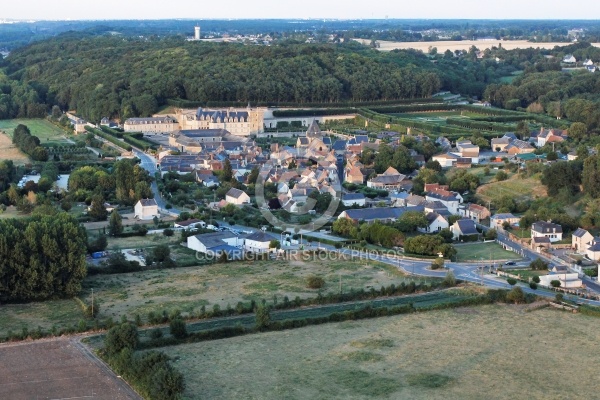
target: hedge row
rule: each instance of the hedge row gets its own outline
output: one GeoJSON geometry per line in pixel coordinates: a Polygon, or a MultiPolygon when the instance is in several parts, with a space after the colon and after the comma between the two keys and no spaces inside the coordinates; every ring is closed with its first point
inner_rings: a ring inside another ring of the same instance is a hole
{"type": "Polygon", "coordinates": [[[131,151],[132,150],[132,146],[118,139],[110,134],[108,134],[100,130],[96,129],[86,126],[85,129],[89,132],[99,136],[106,140],[127,151],[131,151]]]}
{"type": "Polygon", "coordinates": [[[462,118],[446,118],[446,124],[449,125],[458,126],[469,129],[478,130],[490,131],[505,132],[513,131],[517,128],[513,125],[508,125],[498,124],[490,122],[478,121],[462,118]]]}
{"type": "MultiPolygon", "coordinates": [[[[304,107],[308,108],[317,107],[339,107],[371,106],[384,105],[404,104],[425,103],[436,103],[441,101],[437,98],[413,98],[411,99],[381,100],[377,101],[353,102],[321,103],[305,103],[283,102],[257,102],[251,105],[254,107],[304,107]]],[[[210,107],[234,107],[245,108],[249,104],[246,102],[227,102],[211,101],[205,102],[191,101],[183,99],[168,99],[166,104],[174,107],[185,108],[210,107]]]]}

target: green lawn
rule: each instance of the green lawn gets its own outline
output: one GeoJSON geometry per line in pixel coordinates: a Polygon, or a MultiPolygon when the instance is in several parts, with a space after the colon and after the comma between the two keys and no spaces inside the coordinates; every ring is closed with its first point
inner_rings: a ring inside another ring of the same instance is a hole
{"type": "Polygon", "coordinates": [[[521,258],[517,253],[504,250],[498,243],[475,243],[471,244],[459,245],[455,246],[457,251],[457,261],[470,260],[482,260],[485,262],[492,260],[516,260],[521,258]]]}
{"type": "Polygon", "coordinates": [[[27,126],[31,132],[32,135],[37,136],[40,140],[42,145],[47,144],[69,143],[63,138],[69,134],[63,130],[44,119],[12,119],[10,120],[0,120],[0,130],[4,130],[11,138],[14,129],[17,125],[22,124],[27,126]]]}

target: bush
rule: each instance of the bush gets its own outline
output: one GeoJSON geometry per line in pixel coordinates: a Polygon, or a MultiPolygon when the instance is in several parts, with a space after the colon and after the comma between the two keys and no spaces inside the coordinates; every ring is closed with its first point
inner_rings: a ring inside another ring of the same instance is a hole
{"type": "Polygon", "coordinates": [[[314,276],[309,276],[307,280],[307,284],[308,288],[313,289],[319,289],[323,287],[325,283],[324,279],[320,277],[316,276],[312,275],[314,276]]]}
{"type": "Polygon", "coordinates": [[[174,235],[174,230],[169,228],[163,230],[163,235],[167,237],[170,237],[174,235]]]}
{"type": "Polygon", "coordinates": [[[256,309],[256,330],[265,330],[270,326],[271,322],[270,311],[269,307],[264,304],[259,304],[256,309]]]}
{"type": "Polygon", "coordinates": [[[433,270],[440,269],[444,268],[444,259],[440,257],[439,257],[435,259],[434,259],[431,264],[431,269],[433,270]]]}
{"type": "Polygon", "coordinates": [[[452,287],[456,286],[456,280],[454,275],[452,271],[448,271],[445,278],[444,279],[442,285],[446,287],[452,287]]]}
{"type": "Polygon", "coordinates": [[[506,301],[514,303],[516,304],[525,303],[526,299],[525,300],[525,295],[523,291],[520,287],[515,287],[509,291],[506,297],[506,301]]]}
{"type": "Polygon", "coordinates": [[[533,282],[537,284],[541,283],[540,282],[540,280],[539,276],[533,276],[532,279],[533,282]]]}
{"type": "Polygon", "coordinates": [[[125,323],[112,327],[108,332],[104,341],[105,345],[105,349],[108,354],[116,354],[120,352],[124,349],[128,349],[132,350],[136,348],[138,344],[138,334],[137,327],[129,323],[125,323]]]}
{"type": "Polygon", "coordinates": [[[187,330],[186,325],[182,318],[180,317],[175,317],[170,323],[170,332],[175,338],[180,339],[187,337],[187,330]]]}
{"type": "Polygon", "coordinates": [[[507,283],[512,286],[514,286],[517,282],[518,281],[514,278],[511,277],[507,278],[507,283]]]}
{"type": "Polygon", "coordinates": [[[530,263],[530,268],[533,270],[540,270],[544,271],[548,269],[548,263],[539,258],[530,263]]]}
{"type": "Polygon", "coordinates": [[[558,280],[552,280],[550,283],[552,287],[557,288],[561,286],[561,282],[558,280]]]}
{"type": "Polygon", "coordinates": [[[532,281],[531,283],[530,281],[529,287],[534,290],[536,290],[538,286],[537,283],[532,281]]]}

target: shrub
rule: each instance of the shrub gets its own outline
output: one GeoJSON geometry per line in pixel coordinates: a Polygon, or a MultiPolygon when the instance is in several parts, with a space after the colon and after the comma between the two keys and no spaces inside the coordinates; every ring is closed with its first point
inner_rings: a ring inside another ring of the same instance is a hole
{"type": "Polygon", "coordinates": [[[105,348],[108,354],[115,354],[120,352],[124,349],[130,349],[132,350],[136,348],[138,344],[138,334],[137,327],[129,323],[124,323],[113,327],[109,330],[105,338],[105,348]]]}
{"type": "Polygon", "coordinates": [[[532,281],[529,285],[531,289],[536,290],[538,286],[537,283],[532,281]]]}
{"type": "Polygon", "coordinates": [[[182,318],[181,317],[177,317],[170,322],[170,332],[175,338],[180,339],[187,337],[187,330],[186,325],[182,318]]]}
{"type": "Polygon", "coordinates": [[[454,275],[452,271],[448,271],[443,281],[443,286],[448,287],[452,287],[456,285],[456,280],[454,275]]]}
{"type": "Polygon", "coordinates": [[[525,303],[526,299],[525,300],[525,295],[523,291],[520,287],[515,287],[509,291],[506,297],[506,301],[514,303],[516,304],[525,303]]]}
{"type": "Polygon", "coordinates": [[[512,286],[514,286],[517,282],[518,281],[514,278],[511,277],[507,278],[507,283],[512,286]]]}
{"type": "Polygon", "coordinates": [[[259,304],[256,309],[256,330],[265,330],[270,326],[271,322],[270,311],[269,307],[264,304],[259,304]]]}
{"type": "Polygon", "coordinates": [[[325,283],[324,279],[320,277],[316,276],[312,275],[314,276],[309,276],[307,280],[307,284],[308,288],[313,289],[319,289],[323,287],[325,283]]]}
{"type": "Polygon", "coordinates": [[[561,282],[558,280],[552,280],[550,283],[552,287],[557,288],[561,286],[561,282]]]}
{"type": "Polygon", "coordinates": [[[431,269],[435,270],[438,269],[444,268],[444,259],[440,257],[437,257],[439,258],[434,259],[431,264],[431,269]]]}
{"type": "Polygon", "coordinates": [[[548,269],[548,263],[539,258],[530,263],[530,268],[533,270],[540,270],[544,271],[548,269]]]}
{"type": "Polygon", "coordinates": [[[539,276],[535,275],[537,276],[533,276],[532,279],[532,281],[537,284],[541,283],[540,282],[540,280],[539,276]]]}
{"type": "Polygon", "coordinates": [[[169,237],[173,236],[174,232],[173,229],[168,228],[163,230],[163,235],[169,237]]]}
{"type": "Polygon", "coordinates": [[[562,293],[558,293],[557,295],[556,293],[555,300],[558,302],[562,302],[564,299],[564,295],[562,293]]]}

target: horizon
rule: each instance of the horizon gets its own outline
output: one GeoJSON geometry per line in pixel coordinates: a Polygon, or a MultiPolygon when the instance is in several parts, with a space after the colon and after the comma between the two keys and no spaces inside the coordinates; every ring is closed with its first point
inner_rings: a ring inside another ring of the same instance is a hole
{"type": "Polygon", "coordinates": [[[558,0],[532,0],[528,2],[517,0],[505,0],[498,8],[477,0],[463,0],[458,4],[449,4],[442,0],[431,0],[426,3],[411,4],[410,10],[400,3],[390,3],[384,0],[374,0],[365,7],[364,3],[356,1],[324,0],[305,0],[301,6],[294,7],[275,0],[259,0],[249,3],[238,0],[230,0],[227,7],[208,8],[205,12],[202,6],[191,0],[180,0],[176,7],[164,8],[164,3],[154,0],[122,2],[118,0],[106,0],[101,3],[85,3],[75,0],[63,0],[58,8],[55,4],[36,0],[27,0],[11,4],[10,9],[3,10],[3,20],[28,21],[91,21],[196,19],[205,20],[266,20],[271,19],[288,20],[425,20],[570,20],[595,21],[586,17],[593,15],[600,15],[600,3],[590,3],[582,7],[576,7],[558,0]],[[211,15],[201,15],[207,11],[211,15]]]}

